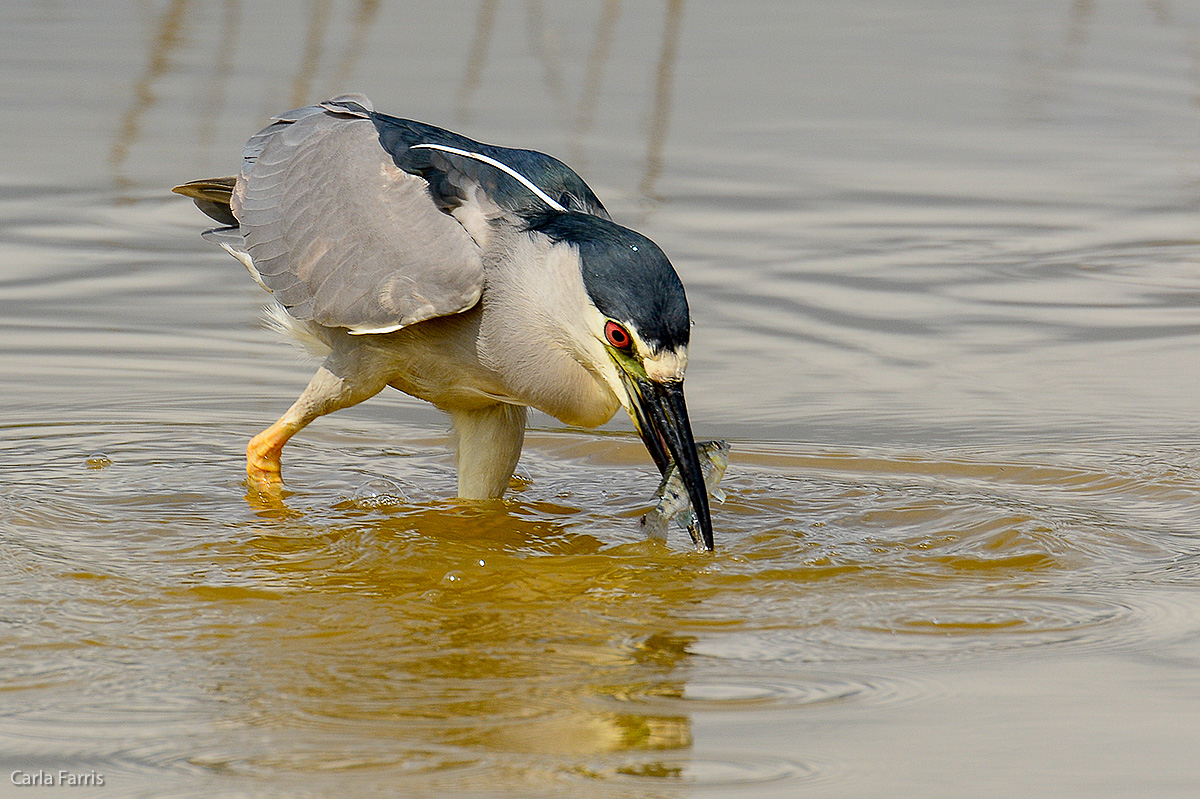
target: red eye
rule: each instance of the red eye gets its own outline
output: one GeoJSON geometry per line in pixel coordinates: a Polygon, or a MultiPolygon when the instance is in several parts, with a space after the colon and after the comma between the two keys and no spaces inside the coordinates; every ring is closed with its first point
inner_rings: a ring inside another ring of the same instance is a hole
{"type": "Polygon", "coordinates": [[[609,320],[605,327],[605,335],[609,344],[618,349],[626,349],[630,347],[632,342],[631,336],[623,326],[615,321],[609,320]]]}

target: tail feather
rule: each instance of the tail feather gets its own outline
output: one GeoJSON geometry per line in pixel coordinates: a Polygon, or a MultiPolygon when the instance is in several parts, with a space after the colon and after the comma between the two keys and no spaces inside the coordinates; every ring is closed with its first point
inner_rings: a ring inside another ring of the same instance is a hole
{"type": "Polygon", "coordinates": [[[210,217],[222,224],[236,226],[240,224],[231,209],[232,194],[236,183],[237,177],[223,177],[191,181],[172,188],[172,192],[192,198],[198,208],[210,217]]]}

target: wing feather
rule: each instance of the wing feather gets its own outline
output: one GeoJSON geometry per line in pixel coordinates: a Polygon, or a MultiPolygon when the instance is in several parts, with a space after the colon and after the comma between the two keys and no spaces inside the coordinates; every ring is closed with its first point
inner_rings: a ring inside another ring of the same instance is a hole
{"type": "Polygon", "coordinates": [[[391,155],[381,147],[375,125],[361,113],[327,104],[290,111],[248,141],[232,204],[248,254],[259,279],[294,317],[360,333],[386,332],[438,316],[461,312],[478,302],[484,280],[479,247],[454,218],[440,210],[428,190],[428,181],[396,167],[391,155]]]}
{"type": "MultiPolygon", "coordinates": [[[[344,95],[325,102],[285,112],[248,141],[243,153],[243,168],[229,198],[229,208],[240,227],[221,228],[205,234],[237,257],[294,317],[360,333],[384,333],[434,317],[460,312],[477,304],[483,287],[483,250],[495,246],[491,234],[498,219],[514,223],[546,211],[572,211],[608,218],[606,210],[586,183],[565,164],[543,153],[487,145],[431,125],[379,114],[363,95],[344,95]]],[[[211,205],[210,187],[188,186],[181,192],[211,205]]],[[[229,179],[223,179],[217,204],[222,206],[229,179]]],[[[218,222],[234,221],[218,207],[218,222]]]]}

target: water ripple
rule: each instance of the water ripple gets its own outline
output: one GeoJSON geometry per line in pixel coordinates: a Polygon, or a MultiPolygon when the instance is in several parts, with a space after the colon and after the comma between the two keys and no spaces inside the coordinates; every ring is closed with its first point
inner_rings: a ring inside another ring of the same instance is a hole
{"type": "Polygon", "coordinates": [[[691,755],[664,755],[657,752],[616,757],[579,766],[575,771],[580,777],[629,785],[666,784],[678,784],[701,788],[722,788],[733,790],[765,783],[811,781],[820,774],[820,770],[810,763],[782,758],[748,754],[724,753],[719,756],[705,756],[702,752],[691,755]]]}
{"type": "Polygon", "coordinates": [[[685,714],[701,711],[772,711],[848,702],[889,703],[913,691],[897,680],[844,673],[805,672],[798,676],[749,678],[742,676],[697,675],[684,681],[670,680],[597,689],[597,696],[603,705],[626,711],[632,709],[642,713],[685,714]]]}

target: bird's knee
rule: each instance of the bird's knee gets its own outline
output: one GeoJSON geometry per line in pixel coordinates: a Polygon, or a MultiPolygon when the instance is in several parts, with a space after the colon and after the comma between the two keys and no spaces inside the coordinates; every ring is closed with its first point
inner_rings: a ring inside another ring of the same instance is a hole
{"type": "Polygon", "coordinates": [[[262,485],[278,484],[281,480],[281,456],[283,448],[290,436],[282,433],[275,425],[254,436],[247,445],[246,458],[247,477],[253,482],[262,485]]]}

